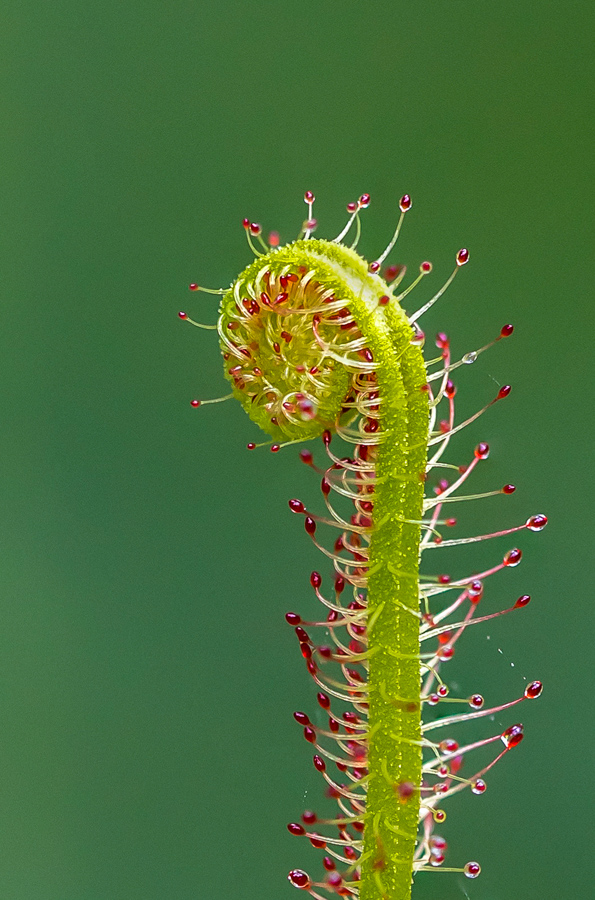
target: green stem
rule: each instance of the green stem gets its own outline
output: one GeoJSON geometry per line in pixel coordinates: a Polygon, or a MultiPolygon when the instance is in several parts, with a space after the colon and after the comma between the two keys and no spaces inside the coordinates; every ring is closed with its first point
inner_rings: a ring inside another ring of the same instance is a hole
{"type": "Polygon", "coordinates": [[[428,395],[420,389],[427,379],[421,350],[410,344],[411,329],[402,311],[392,304],[385,317],[390,330],[390,347],[373,332],[370,339],[376,359],[382,361],[377,373],[382,399],[381,427],[384,438],[378,452],[374,518],[379,524],[372,536],[368,590],[369,650],[369,779],[360,888],[360,900],[407,900],[411,894],[413,859],[418,825],[419,789],[421,782],[421,721],[419,648],[418,585],[420,526],[406,522],[421,520],[428,431],[428,395]]]}

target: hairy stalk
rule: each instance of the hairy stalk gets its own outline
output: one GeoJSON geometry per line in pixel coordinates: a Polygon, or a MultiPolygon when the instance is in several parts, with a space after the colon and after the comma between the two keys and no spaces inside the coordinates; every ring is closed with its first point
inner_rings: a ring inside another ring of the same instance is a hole
{"type": "Polygon", "coordinates": [[[258,224],[243,220],[248,242],[256,257],[228,289],[209,290],[192,283],[190,290],[222,295],[218,326],[197,323],[181,312],[179,317],[201,328],[217,328],[231,395],[190,404],[195,407],[236,397],[254,422],[271,437],[270,451],[321,436],[330,466],[317,470],[311,450],[300,450],[301,459],[321,474],[325,515],[311,514],[300,500],[289,500],[290,510],[304,516],[305,531],[334,566],[334,595],[330,597],[317,571],[309,579],[325,611],[322,621],[304,622],[298,613],[285,614],[294,628],[307,669],[317,686],[319,710],[314,722],[305,712],[293,713],[315,751],[313,762],[338,806],[337,818],[320,819],[309,809],[287,829],[325,851],[323,879],[316,881],[300,868],[289,872],[290,884],[321,900],[321,891],[357,900],[410,900],[413,875],[422,871],[462,872],[471,879],[480,875],[480,865],[472,860],[461,867],[443,867],[448,844],[433,828],[446,817],[438,803],[467,787],[480,796],[487,789],[483,775],[524,737],[521,723],[462,747],[442,730],[435,741],[433,732],[472,719],[491,716],[541,694],[541,681],[528,683],[521,697],[486,710],[482,695],[453,699],[440,672],[468,627],[527,606],[531,597],[523,595],[508,609],[476,616],[486,577],[521,562],[521,551],[514,547],[491,569],[456,581],[443,574],[419,574],[420,559],[426,551],[504,536],[526,529],[540,532],[548,522],[544,515],[531,516],[524,524],[487,534],[444,541],[439,528],[456,526],[456,519],[443,512],[454,501],[514,492],[513,484],[481,495],[454,496],[489,452],[488,444],[478,444],[471,464],[461,465],[443,460],[450,438],[511,391],[505,384],[491,402],[465,422],[455,424],[455,389],[450,374],[514,331],[506,324],[494,341],[452,362],[448,336],[437,335],[438,357],[425,362],[418,320],[442,295],[470,254],[460,249],[454,271],[434,296],[408,317],[400,303],[433,267],[422,261],[417,277],[398,294],[406,267],[392,265],[380,273],[381,263],[392,250],[412,199],[401,197],[399,221],[391,241],[376,262],[366,263],[353,249],[360,237],[360,212],[370,204],[368,194],[348,205],[349,221],[335,241],[314,240],[313,193],[305,192],[308,214],[298,240],[280,248],[276,232],[265,243],[258,224]],[[481,770],[465,777],[459,773],[469,753],[493,744],[505,747],[481,770]],[[473,711],[437,717],[430,710],[442,703],[470,705],[473,711]],[[319,529],[340,534],[330,547],[319,537],[319,529]],[[316,644],[309,628],[321,629],[329,643],[316,644]],[[355,223],[356,236],[351,249],[341,243],[355,223]],[[428,492],[427,477],[439,477],[428,492]]]}

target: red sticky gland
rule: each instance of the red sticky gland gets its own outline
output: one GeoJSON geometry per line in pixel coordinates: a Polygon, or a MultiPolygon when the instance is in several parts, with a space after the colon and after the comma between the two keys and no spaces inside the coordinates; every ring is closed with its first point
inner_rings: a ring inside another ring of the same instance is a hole
{"type": "Polygon", "coordinates": [[[408,194],[404,194],[401,198],[399,202],[399,207],[402,213],[407,211],[412,207],[412,202],[411,198],[408,194]]]}
{"type": "Polygon", "coordinates": [[[252,442],[250,442],[246,445],[248,450],[253,450],[256,448],[256,444],[252,442]]]}
{"type": "Polygon", "coordinates": [[[313,464],[313,457],[312,452],[306,449],[302,449],[304,450],[300,450],[299,455],[300,458],[303,463],[310,466],[313,464]]]}
{"type": "Polygon", "coordinates": [[[531,599],[530,595],[525,594],[519,597],[514,605],[514,608],[521,608],[529,604],[531,599]]]}
{"type": "Polygon", "coordinates": [[[499,390],[496,399],[499,400],[506,398],[510,393],[512,389],[510,385],[503,385],[499,390]]]}
{"type": "Polygon", "coordinates": [[[456,388],[453,382],[449,379],[446,384],[444,391],[446,397],[450,399],[454,398],[456,392],[456,388]]]}
{"type": "Polygon", "coordinates": [[[379,301],[378,301],[380,305],[386,305],[390,302],[390,297],[387,295],[382,295],[379,299],[379,301]]]}
{"type": "Polygon", "coordinates": [[[469,259],[469,252],[467,248],[462,248],[457,252],[456,260],[457,266],[461,267],[467,263],[469,259]]]}
{"type": "Polygon", "coordinates": [[[474,794],[480,795],[485,793],[487,787],[485,781],[479,778],[473,781],[471,785],[471,789],[474,794]]]}
{"type": "Polygon", "coordinates": [[[441,698],[443,698],[447,696],[449,692],[449,689],[447,685],[443,684],[442,684],[440,685],[439,685],[436,692],[439,696],[441,698]]]}
{"type": "Polygon", "coordinates": [[[324,773],[326,770],[326,764],[322,757],[318,755],[314,755],[313,760],[314,766],[318,772],[324,773]]]}
{"type": "Polygon", "coordinates": [[[275,443],[276,444],[272,444],[270,448],[270,451],[274,453],[278,452],[280,449],[280,445],[275,443]]]}
{"type": "Polygon", "coordinates": [[[306,515],[305,522],[305,529],[308,534],[314,535],[316,528],[316,523],[312,517],[306,515]]]}
{"type": "Polygon", "coordinates": [[[522,552],[519,548],[514,548],[509,551],[505,555],[503,559],[503,565],[509,567],[516,567],[520,563],[522,556],[522,552]]]}
{"type": "Polygon", "coordinates": [[[360,196],[358,203],[358,206],[363,209],[368,207],[370,203],[370,194],[365,193],[360,196]]]}
{"type": "Polygon", "coordinates": [[[504,731],[500,737],[507,749],[511,749],[516,746],[522,741],[524,736],[523,731],[523,724],[515,724],[504,731]]]}
{"type": "Polygon", "coordinates": [[[328,710],[330,707],[330,699],[328,695],[322,692],[317,692],[317,699],[319,704],[323,709],[328,710]]]}
{"type": "Polygon", "coordinates": [[[309,743],[316,744],[316,733],[313,727],[308,726],[304,728],[304,737],[309,743]]]}
{"type": "Polygon", "coordinates": [[[288,831],[292,834],[296,836],[302,836],[306,834],[306,832],[302,825],[298,823],[289,823],[287,826],[288,831]]]}
{"type": "Polygon", "coordinates": [[[439,349],[448,350],[449,346],[449,339],[447,335],[443,332],[439,332],[436,337],[435,341],[436,345],[439,349]]]}
{"type": "Polygon", "coordinates": [[[244,229],[248,230],[250,227],[250,221],[248,218],[244,217],[242,221],[242,226],[243,224],[244,229]]]}
{"type": "Polygon", "coordinates": [[[304,201],[309,205],[310,205],[315,201],[315,197],[313,193],[313,192],[309,190],[305,192],[304,197],[304,201]]]}
{"type": "Polygon", "coordinates": [[[189,290],[193,291],[197,291],[200,289],[198,284],[196,283],[190,283],[189,286],[189,290]]]}
{"type": "Polygon", "coordinates": [[[260,235],[262,231],[262,226],[258,223],[250,223],[249,228],[252,235],[256,236],[260,235]]]}
{"type": "Polygon", "coordinates": [[[537,532],[542,531],[546,527],[548,520],[546,516],[541,514],[529,517],[526,523],[526,528],[532,531],[537,532]]]}
{"type": "Polygon", "coordinates": [[[470,861],[465,864],[464,869],[464,874],[469,878],[473,879],[478,877],[481,872],[480,864],[474,861],[470,861]]]}
{"type": "Polygon", "coordinates": [[[468,699],[469,706],[475,709],[481,709],[484,704],[484,699],[482,695],[478,694],[474,694],[468,699]]]}
{"type": "Polygon", "coordinates": [[[289,872],[288,879],[293,886],[300,889],[304,889],[308,890],[312,885],[312,884],[307,873],[299,869],[294,869],[289,872]]]}
{"type": "Polygon", "coordinates": [[[453,739],[443,739],[439,744],[439,749],[444,752],[449,753],[456,753],[459,748],[458,742],[453,739]]]}
{"type": "Polygon", "coordinates": [[[506,484],[502,487],[501,492],[504,494],[509,495],[515,492],[516,488],[516,486],[512,484],[506,484]]]}
{"type": "Polygon", "coordinates": [[[325,856],[323,859],[323,864],[324,868],[328,871],[333,871],[336,867],[334,860],[329,857],[330,856],[325,856]]]}
{"type": "Polygon", "coordinates": [[[375,274],[379,272],[381,267],[381,263],[377,261],[374,261],[369,264],[368,268],[371,273],[375,274]]]}
{"type": "Polygon", "coordinates": [[[181,310],[178,314],[179,318],[183,320],[188,318],[187,313],[182,311],[181,310]]]}
{"type": "Polygon", "coordinates": [[[317,823],[317,816],[313,811],[307,810],[301,816],[303,823],[309,825],[317,823]]]}
{"type": "Polygon", "coordinates": [[[511,324],[507,324],[502,327],[500,333],[500,337],[503,338],[509,337],[514,331],[514,326],[511,324]]]}
{"type": "Polygon", "coordinates": [[[352,214],[356,212],[358,209],[358,203],[356,202],[351,202],[349,203],[348,203],[346,208],[348,213],[352,214]]]}
{"type": "Polygon", "coordinates": [[[313,588],[317,590],[320,588],[322,581],[322,576],[317,571],[313,571],[310,576],[310,582],[313,588]]]}
{"type": "Polygon", "coordinates": [[[470,583],[467,589],[467,593],[469,598],[472,602],[478,602],[481,597],[483,593],[483,584],[480,580],[475,580],[470,583]]]}
{"type": "Polygon", "coordinates": [[[280,234],[276,231],[270,231],[268,238],[269,245],[273,248],[277,248],[280,243],[280,234]]]}
{"type": "Polygon", "coordinates": [[[190,405],[195,408],[196,408],[200,407],[201,403],[201,401],[196,399],[194,399],[190,401],[190,405]]]}
{"type": "Polygon", "coordinates": [[[303,643],[309,643],[310,639],[308,633],[300,626],[296,626],[295,631],[296,635],[299,641],[303,643]]]}
{"type": "Polygon", "coordinates": [[[543,689],[543,684],[539,681],[534,681],[529,684],[525,689],[524,694],[525,699],[534,699],[538,698],[541,694],[543,689]]]}
{"type": "Polygon", "coordinates": [[[292,612],[289,612],[284,615],[287,623],[294,627],[300,624],[302,620],[300,615],[292,612]]]}
{"type": "Polygon", "coordinates": [[[297,711],[292,714],[297,723],[303,726],[308,726],[311,724],[308,715],[301,711],[297,711]]]}
{"type": "Polygon", "coordinates": [[[429,274],[432,270],[432,263],[428,261],[425,261],[421,263],[420,268],[420,272],[425,275],[425,274],[429,274]]]}

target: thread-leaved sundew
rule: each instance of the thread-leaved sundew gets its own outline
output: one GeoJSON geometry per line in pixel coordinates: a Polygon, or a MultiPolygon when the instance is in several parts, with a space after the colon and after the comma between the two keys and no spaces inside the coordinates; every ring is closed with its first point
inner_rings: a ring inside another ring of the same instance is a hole
{"type": "Polygon", "coordinates": [[[531,597],[523,593],[505,609],[482,611],[487,578],[521,563],[521,549],[511,546],[483,571],[456,578],[445,571],[443,549],[545,528],[547,517],[536,513],[519,525],[479,535],[449,537],[457,523],[452,504],[515,492],[512,483],[476,494],[466,488],[475,470],[490,456],[489,444],[480,441],[463,460],[449,458],[450,439],[512,391],[505,383],[482,409],[461,422],[456,417],[456,375],[485,351],[514,332],[508,323],[485,345],[453,360],[448,334],[439,332],[433,349],[424,355],[426,339],[419,320],[439,300],[471,255],[465,247],[454,254],[453,269],[440,288],[414,312],[404,312],[410,292],[433,272],[431,263],[423,260],[412,277],[390,258],[412,199],[402,196],[397,227],[386,249],[369,263],[357,253],[361,212],[371,204],[367,193],[347,206],[348,222],[335,239],[314,239],[313,193],[304,194],[308,212],[297,240],[282,246],[276,231],[265,241],[261,225],[244,218],[243,226],[255,259],[228,288],[210,290],[192,282],[190,290],[221,295],[218,324],[204,325],[180,311],[179,320],[218,332],[230,394],[213,400],[191,400],[194,409],[235,397],[270,440],[246,445],[250,451],[266,445],[275,454],[299,443],[300,460],[320,478],[320,503],[311,510],[298,498],[289,498],[289,506],[322,554],[320,570],[310,573],[310,585],[321,605],[317,620],[306,620],[296,611],[285,612],[316,693],[313,710],[293,712],[327,793],[338,805],[330,817],[306,809],[287,830],[322,851],[318,872],[291,869],[289,883],[319,900],[333,895],[364,900],[408,900],[417,872],[459,872],[472,879],[481,874],[478,861],[450,858],[442,829],[449,797],[466,789],[479,797],[486,791],[492,767],[523,740],[523,725],[515,722],[494,733],[494,725],[519,703],[540,697],[542,682],[529,682],[520,696],[491,707],[480,693],[458,697],[448,686],[448,665],[469,627],[526,607],[531,597]],[[484,718],[487,729],[470,739],[457,737],[458,724],[484,718]],[[492,760],[477,770],[472,758],[478,748],[492,748],[492,760]]]}

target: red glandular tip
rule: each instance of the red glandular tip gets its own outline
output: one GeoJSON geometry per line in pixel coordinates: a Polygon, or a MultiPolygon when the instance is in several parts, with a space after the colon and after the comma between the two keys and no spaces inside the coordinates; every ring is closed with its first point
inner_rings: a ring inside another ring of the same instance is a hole
{"type": "Polygon", "coordinates": [[[509,495],[515,492],[516,488],[516,486],[512,484],[505,484],[502,488],[502,493],[509,495]]]}
{"type": "Polygon", "coordinates": [[[365,193],[361,195],[359,199],[358,204],[360,208],[366,208],[369,206],[370,202],[370,195],[366,193],[365,193]]]}
{"type": "Polygon", "coordinates": [[[255,235],[256,236],[260,235],[262,231],[262,226],[258,223],[250,223],[249,227],[251,234],[255,235]]]}
{"type": "Polygon", "coordinates": [[[429,274],[432,270],[432,263],[428,261],[423,261],[420,266],[420,272],[423,274],[429,274]]]}
{"type": "Polygon", "coordinates": [[[476,447],[474,453],[476,457],[481,460],[487,459],[489,455],[490,449],[488,444],[484,442],[480,442],[476,447]]]}
{"type": "Polygon", "coordinates": [[[303,449],[299,453],[300,458],[303,463],[311,466],[313,462],[313,456],[310,450],[303,449]]]}
{"type": "Polygon", "coordinates": [[[478,795],[483,794],[486,790],[486,784],[484,780],[479,778],[472,782],[471,788],[472,792],[478,795]]]}
{"type": "Polygon", "coordinates": [[[200,405],[200,400],[194,399],[190,401],[190,405],[194,408],[198,408],[200,405]]]}
{"type": "Polygon", "coordinates": [[[401,212],[405,212],[409,210],[412,205],[412,201],[410,195],[406,194],[400,198],[399,205],[401,212]]]}
{"type": "Polygon", "coordinates": [[[289,832],[294,835],[301,836],[305,834],[305,830],[301,824],[297,823],[289,823],[287,826],[289,832]]]}
{"type": "Polygon", "coordinates": [[[503,385],[499,390],[497,396],[498,400],[506,398],[510,393],[512,389],[510,385],[503,385]]]}
{"type": "Polygon", "coordinates": [[[500,334],[501,337],[504,338],[510,336],[513,332],[515,327],[511,324],[507,324],[502,327],[500,334]]]}
{"type": "Polygon", "coordinates": [[[309,889],[311,886],[311,882],[307,873],[299,869],[294,869],[289,872],[288,879],[293,886],[300,889],[309,889]]]}
{"type": "Polygon", "coordinates": [[[369,264],[369,271],[374,274],[378,273],[381,267],[381,263],[377,261],[374,261],[369,264]]]}
{"type": "Polygon", "coordinates": [[[522,557],[522,552],[519,548],[514,548],[509,551],[505,555],[503,559],[503,564],[509,567],[513,567],[517,566],[520,562],[522,557]]]}
{"type": "Polygon", "coordinates": [[[528,605],[531,599],[530,595],[525,595],[520,596],[514,604],[514,608],[520,608],[528,605]]]}
{"type": "Polygon", "coordinates": [[[313,192],[309,190],[305,192],[304,197],[304,201],[308,204],[314,203],[315,197],[313,193],[313,192]]]}
{"type": "Polygon", "coordinates": [[[469,878],[477,878],[481,872],[480,864],[474,861],[470,861],[465,864],[464,869],[464,874],[469,878]]]}
{"type": "Polygon", "coordinates": [[[524,736],[523,731],[523,724],[516,724],[511,726],[502,733],[501,739],[508,750],[516,746],[522,741],[524,736]]]}
{"type": "Polygon", "coordinates": [[[526,523],[526,527],[531,531],[538,532],[542,530],[546,527],[548,519],[545,515],[540,514],[538,515],[532,516],[528,519],[526,523]]]}
{"type": "Polygon", "coordinates": [[[290,510],[295,513],[301,513],[301,514],[305,513],[306,509],[304,505],[300,500],[296,499],[289,499],[288,503],[290,510]]]}
{"type": "Polygon", "coordinates": [[[459,267],[464,265],[468,262],[469,258],[469,252],[467,248],[463,248],[458,251],[456,258],[456,262],[459,267]]]}
{"type": "Polygon", "coordinates": [[[294,627],[300,625],[302,620],[300,615],[292,612],[285,613],[286,622],[294,627]]]}
{"type": "Polygon", "coordinates": [[[310,582],[313,588],[317,589],[320,588],[322,581],[322,576],[317,571],[313,571],[310,576],[310,582]]]}
{"type": "Polygon", "coordinates": [[[313,535],[316,530],[316,522],[310,516],[306,516],[305,521],[305,529],[308,534],[313,535]]]}
{"type": "Polygon", "coordinates": [[[199,285],[196,283],[190,283],[189,286],[189,290],[194,291],[198,291],[199,289],[199,285]]]}
{"type": "Polygon", "coordinates": [[[325,761],[319,755],[315,755],[313,758],[314,767],[320,772],[325,772],[326,768],[325,761]]]}
{"type": "Polygon", "coordinates": [[[534,681],[525,687],[524,696],[527,699],[534,699],[538,698],[541,694],[543,689],[543,684],[539,681],[534,681]]]}
{"type": "Polygon", "coordinates": [[[179,318],[182,319],[187,319],[187,313],[183,311],[179,311],[178,314],[179,318]]]}
{"type": "Polygon", "coordinates": [[[481,709],[484,704],[484,699],[482,695],[478,694],[473,694],[469,699],[469,704],[472,708],[477,709],[481,709]]]}

